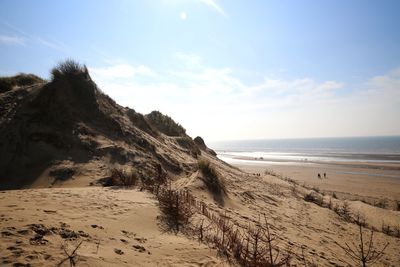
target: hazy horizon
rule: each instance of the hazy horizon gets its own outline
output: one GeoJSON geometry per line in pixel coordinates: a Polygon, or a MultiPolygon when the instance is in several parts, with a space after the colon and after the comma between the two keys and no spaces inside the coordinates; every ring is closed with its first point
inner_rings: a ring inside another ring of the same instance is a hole
{"type": "Polygon", "coordinates": [[[400,18],[397,13],[400,7],[399,1],[319,1],[309,0],[293,2],[271,1],[255,1],[250,4],[244,1],[210,0],[171,0],[149,1],[73,1],[65,2],[43,1],[4,1],[0,3],[0,76],[11,75],[21,72],[33,73],[48,79],[50,69],[63,59],[72,58],[88,66],[91,76],[101,89],[118,103],[144,113],[159,110],[184,126],[191,137],[202,136],[206,142],[232,140],[383,136],[400,136],[400,51],[400,18]]]}
{"type": "MultiPolygon", "coordinates": [[[[239,141],[237,142],[246,141],[262,141],[267,140],[265,141],[284,140],[297,140],[318,139],[344,139],[353,138],[357,139],[358,138],[400,138],[400,135],[386,135],[376,136],[370,135],[372,136],[325,136],[323,137],[319,136],[299,137],[294,137],[274,138],[266,138],[242,139],[233,139],[227,140],[229,139],[221,140],[214,140],[208,141],[213,143],[226,142],[234,142],[239,141]]],[[[204,140],[207,141],[209,140],[204,140]]]]}

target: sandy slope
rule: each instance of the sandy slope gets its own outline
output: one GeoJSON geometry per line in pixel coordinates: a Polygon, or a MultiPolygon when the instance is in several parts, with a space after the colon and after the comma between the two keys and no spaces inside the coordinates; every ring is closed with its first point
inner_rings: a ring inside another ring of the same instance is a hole
{"type": "MultiPolygon", "coordinates": [[[[4,191],[0,193],[0,262],[7,266],[16,263],[30,263],[34,266],[53,266],[64,257],[60,244],[68,244],[71,249],[80,240],[84,241],[79,251],[79,266],[221,266],[228,265],[227,260],[217,256],[217,252],[196,241],[194,236],[175,235],[164,231],[158,219],[159,213],[156,201],[150,193],[140,191],[94,187],[71,188],[78,179],[66,182],[67,188],[57,188],[4,191]],[[42,237],[36,233],[46,234],[42,237]],[[44,224],[34,226],[30,224],[44,224]]],[[[200,200],[204,201],[212,212],[226,215],[231,222],[244,228],[258,224],[259,216],[265,215],[278,238],[276,244],[282,251],[289,250],[293,253],[291,262],[301,267],[301,248],[303,248],[307,260],[321,266],[355,266],[339,246],[359,239],[357,225],[345,221],[332,210],[304,201],[303,197],[309,190],[300,186],[295,188],[289,183],[276,177],[267,175],[255,176],[241,171],[225,164],[208,155],[203,155],[215,166],[225,183],[227,191],[227,195],[217,196],[210,193],[202,181],[202,175],[199,171],[178,177],[173,182],[174,187],[180,189],[187,188],[200,200]]],[[[393,227],[400,224],[400,212],[377,208],[358,201],[350,201],[350,211],[354,214],[359,212],[364,215],[368,224],[380,230],[382,219],[393,227]]],[[[400,266],[400,239],[378,232],[374,233],[374,243],[379,248],[389,243],[384,256],[376,266],[400,266]]],[[[343,205],[343,200],[332,199],[334,204],[343,205]]],[[[325,202],[329,201],[329,196],[325,196],[325,202]]]]}
{"type": "MultiPolygon", "coordinates": [[[[26,190],[2,191],[0,195],[0,266],[6,266],[18,263],[29,263],[33,266],[54,266],[60,262],[64,255],[61,249],[62,244],[68,245],[70,250],[82,239],[82,244],[78,251],[79,259],[78,266],[224,266],[221,259],[217,258],[216,251],[183,236],[161,231],[157,218],[159,212],[156,202],[151,194],[135,190],[107,189],[97,187],[87,188],[32,189],[26,190]],[[34,230],[40,233],[54,227],[40,239],[33,239],[37,234],[34,230]],[[42,224],[42,227],[28,226],[33,224],[42,224]]],[[[66,262],[63,266],[70,266],[66,262]]]]}
{"type": "MultiPolygon", "coordinates": [[[[213,208],[221,213],[227,212],[228,217],[240,225],[245,226],[249,223],[256,224],[260,215],[265,214],[275,230],[279,240],[277,245],[283,249],[289,248],[295,254],[293,261],[299,263],[301,252],[301,247],[305,248],[305,253],[308,260],[322,266],[350,266],[355,265],[338,245],[344,245],[358,239],[358,229],[356,225],[345,221],[332,210],[318,206],[314,203],[304,202],[303,197],[309,190],[300,186],[293,190],[293,186],[287,182],[272,176],[266,175],[256,176],[243,173],[224,164],[219,164],[219,171],[224,176],[229,193],[225,200],[224,208],[214,203],[213,208]]],[[[358,201],[349,201],[351,214],[361,213],[365,217],[367,224],[381,230],[382,219],[392,226],[400,226],[400,212],[378,208],[358,201]]],[[[400,239],[376,232],[374,241],[378,249],[388,242],[390,243],[382,260],[375,266],[400,266],[400,239]]],[[[201,186],[189,186],[199,198],[209,201],[210,197],[201,186]]],[[[342,205],[344,201],[332,199],[334,204],[342,205]]],[[[329,202],[329,197],[325,195],[325,201],[329,202]]],[[[369,238],[369,230],[365,230],[365,232],[369,238]]]]}

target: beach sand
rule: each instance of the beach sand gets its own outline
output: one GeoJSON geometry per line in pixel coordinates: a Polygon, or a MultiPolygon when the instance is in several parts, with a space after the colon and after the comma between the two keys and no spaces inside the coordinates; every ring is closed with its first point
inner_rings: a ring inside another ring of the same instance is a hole
{"type": "Polygon", "coordinates": [[[400,200],[400,164],[359,163],[355,164],[335,162],[323,163],[290,163],[286,162],[269,164],[268,163],[262,164],[258,162],[253,164],[248,162],[232,164],[249,173],[263,173],[267,170],[272,171],[283,176],[293,179],[302,184],[318,188],[329,193],[335,192],[336,195],[343,198],[376,201],[380,199],[388,199],[388,201],[400,200]],[[322,179],[317,178],[319,173],[322,179]],[[324,173],[326,173],[326,178],[324,178],[324,173]]]}

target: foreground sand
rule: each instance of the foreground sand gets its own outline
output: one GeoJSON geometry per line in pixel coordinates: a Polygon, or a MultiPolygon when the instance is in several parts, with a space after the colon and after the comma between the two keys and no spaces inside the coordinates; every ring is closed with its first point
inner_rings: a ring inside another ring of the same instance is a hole
{"type": "MultiPolygon", "coordinates": [[[[161,231],[157,218],[159,211],[156,202],[151,194],[134,190],[118,190],[89,187],[88,188],[60,189],[41,189],[6,191],[0,192],[0,266],[11,266],[15,264],[30,264],[34,266],[56,266],[65,256],[61,248],[63,244],[68,246],[68,251],[72,251],[74,247],[82,240],[84,241],[78,251],[79,259],[77,266],[224,266],[221,259],[217,258],[216,251],[183,236],[161,231]],[[50,231],[41,238],[38,237],[45,231],[50,231]]],[[[65,262],[62,266],[69,266],[69,262],[65,262]]]]}
{"type": "MultiPolygon", "coordinates": [[[[235,264],[218,255],[212,244],[202,244],[196,241],[196,237],[165,232],[157,217],[160,213],[155,198],[149,193],[139,191],[135,189],[129,190],[94,187],[83,188],[56,188],[4,191],[0,193],[0,264],[7,266],[17,263],[29,263],[33,266],[53,266],[60,262],[65,256],[61,248],[61,244],[67,244],[70,252],[78,242],[83,240],[82,247],[78,250],[79,260],[78,266],[222,266],[235,264]]],[[[209,192],[203,182],[199,171],[175,178],[172,186],[178,189],[187,189],[198,199],[207,204],[209,210],[217,214],[223,214],[229,222],[244,229],[258,225],[261,217],[266,216],[277,239],[274,246],[282,252],[291,251],[292,264],[296,266],[305,266],[302,257],[302,249],[308,265],[313,262],[318,266],[356,266],[338,245],[350,244],[358,239],[358,229],[356,224],[344,220],[332,210],[303,200],[304,195],[311,191],[299,185],[295,186],[287,181],[270,175],[256,176],[231,167],[208,156],[225,183],[227,194],[216,195],[209,192]]],[[[400,266],[400,238],[389,236],[381,232],[382,221],[393,227],[400,226],[400,212],[376,207],[359,201],[348,201],[351,215],[359,213],[363,215],[369,227],[364,233],[369,233],[371,227],[375,228],[374,243],[378,249],[389,243],[382,259],[375,266],[400,266]]],[[[324,204],[331,200],[334,205],[343,205],[344,199],[333,199],[328,195],[324,195],[324,204]]],[[[68,187],[73,186],[69,181],[68,187]]]]}

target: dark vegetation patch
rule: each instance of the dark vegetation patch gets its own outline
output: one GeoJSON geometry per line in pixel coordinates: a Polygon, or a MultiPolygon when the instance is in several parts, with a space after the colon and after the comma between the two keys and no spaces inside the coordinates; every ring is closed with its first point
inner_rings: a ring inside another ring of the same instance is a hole
{"type": "Polygon", "coordinates": [[[125,172],[127,171],[116,168],[113,168],[111,171],[111,175],[110,179],[111,179],[110,183],[117,186],[132,187],[137,185],[139,180],[139,176],[135,170],[131,170],[130,172],[125,172]]]}
{"type": "Polygon", "coordinates": [[[323,204],[323,200],[322,196],[317,193],[318,192],[312,191],[311,192],[305,195],[304,198],[305,201],[314,203],[320,206],[324,205],[323,204]]]}
{"type": "Polygon", "coordinates": [[[169,136],[182,136],[186,134],[186,130],[178,123],[177,123],[170,117],[161,113],[162,112],[156,111],[152,111],[152,112],[148,114],[145,116],[148,121],[161,132],[169,136]]]}
{"type": "Polygon", "coordinates": [[[197,158],[201,153],[200,149],[199,148],[193,140],[188,136],[183,136],[185,137],[178,137],[175,139],[178,144],[183,148],[187,149],[193,157],[197,158]]]}
{"type": "Polygon", "coordinates": [[[35,75],[31,74],[26,74],[22,73],[15,76],[9,77],[0,77],[0,93],[3,93],[12,90],[14,87],[19,86],[26,86],[45,82],[43,79],[35,75]]]}
{"type": "Polygon", "coordinates": [[[190,204],[187,200],[187,195],[186,197],[185,192],[181,192],[173,190],[170,187],[158,192],[158,196],[159,205],[162,215],[161,219],[165,224],[168,228],[168,229],[173,231],[178,232],[182,229],[189,224],[190,220],[194,213],[192,208],[190,204]]]}
{"type": "Polygon", "coordinates": [[[64,60],[66,61],[61,62],[55,67],[51,70],[52,80],[60,79],[61,78],[74,76],[82,74],[86,75],[88,77],[89,73],[87,67],[84,65],[82,65],[75,61],[71,59],[64,60]]]}
{"type": "Polygon", "coordinates": [[[75,173],[76,172],[75,169],[67,167],[61,167],[63,168],[58,168],[49,172],[49,175],[55,177],[55,180],[61,181],[65,181],[70,179],[75,173]]]}
{"type": "Polygon", "coordinates": [[[128,109],[127,114],[129,118],[133,125],[145,132],[155,137],[159,136],[158,135],[158,131],[146,120],[145,116],[139,113],[135,112],[136,111],[132,109],[128,109]]]}
{"type": "Polygon", "coordinates": [[[213,194],[220,195],[227,192],[226,191],[226,190],[224,182],[220,175],[215,168],[209,161],[205,160],[199,160],[198,163],[198,167],[200,171],[203,175],[203,180],[209,191],[213,193],[213,194]]]}

